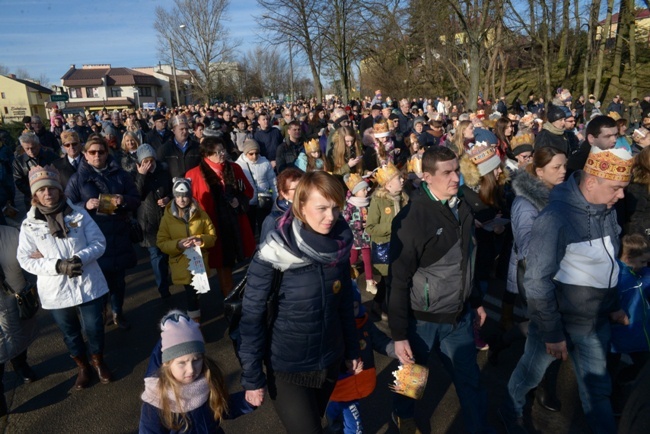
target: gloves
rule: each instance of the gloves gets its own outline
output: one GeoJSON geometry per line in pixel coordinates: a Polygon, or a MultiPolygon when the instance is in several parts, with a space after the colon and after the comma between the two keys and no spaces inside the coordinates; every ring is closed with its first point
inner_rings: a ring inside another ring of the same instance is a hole
{"type": "Polygon", "coordinates": [[[59,259],[56,264],[56,269],[57,273],[69,276],[70,277],[76,277],[81,276],[83,272],[82,267],[82,263],[80,259],[76,256],[72,258],[63,260],[59,259]]]}

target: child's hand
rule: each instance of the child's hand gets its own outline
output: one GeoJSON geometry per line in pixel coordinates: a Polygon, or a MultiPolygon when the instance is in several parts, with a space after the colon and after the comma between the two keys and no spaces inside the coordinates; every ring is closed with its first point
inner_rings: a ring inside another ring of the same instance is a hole
{"type": "Polygon", "coordinates": [[[265,392],[265,388],[254,390],[246,390],[245,394],[245,398],[248,403],[253,406],[258,407],[262,405],[264,400],[265,392]]]}
{"type": "Polygon", "coordinates": [[[355,375],[360,373],[363,369],[363,363],[360,358],[359,359],[347,360],[345,362],[347,368],[349,373],[355,375]]]}

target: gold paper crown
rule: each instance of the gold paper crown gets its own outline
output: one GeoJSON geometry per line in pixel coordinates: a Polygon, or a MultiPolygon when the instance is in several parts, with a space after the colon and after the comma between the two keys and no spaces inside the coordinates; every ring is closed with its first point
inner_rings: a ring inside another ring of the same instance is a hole
{"type": "Polygon", "coordinates": [[[592,146],[591,150],[584,167],[585,172],[594,176],[608,180],[624,182],[629,182],[631,178],[631,171],[633,163],[632,155],[627,151],[623,149],[617,149],[603,150],[592,146]]]}
{"type": "Polygon", "coordinates": [[[407,164],[407,168],[408,172],[417,174],[421,174],[423,173],[422,168],[422,160],[420,156],[414,156],[409,160],[407,164]]]}
{"type": "Polygon", "coordinates": [[[471,161],[477,166],[482,163],[488,160],[496,154],[495,148],[489,145],[485,142],[476,142],[474,146],[469,149],[468,154],[471,161]]]}
{"type": "Polygon", "coordinates": [[[350,191],[353,191],[355,186],[364,180],[359,174],[355,173],[352,173],[346,178],[345,183],[346,185],[350,191]]]}
{"type": "Polygon", "coordinates": [[[439,112],[435,112],[431,115],[430,120],[431,121],[443,121],[443,115],[439,112]]]}
{"type": "Polygon", "coordinates": [[[531,114],[533,113],[528,113],[519,120],[519,124],[528,127],[532,126],[533,123],[535,119],[535,115],[531,114]]]}
{"type": "Polygon", "coordinates": [[[388,164],[382,167],[377,169],[375,176],[375,180],[382,186],[386,185],[391,179],[400,174],[399,170],[392,163],[388,163],[388,164]]]}
{"type": "Polygon", "coordinates": [[[483,125],[491,130],[494,130],[496,126],[497,120],[498,119],[484,119],[483,121],[483,125]]]}
{"type": "Polygon", "coordinates": [[[312,139],[304,144],[305,152],[307,154],[314,152],[320,152],[320,146],[318,140],[314,139],[312,139]]]}
{"type": "Polygon", "coordinates": [[[616,121],[617,121],[622,118],[621,117],[620,114],[614,111],[610,111],[607,115],[608,116],[616,121]]]}
{"type": "Polygon", "coordinates": [[[527,134],[523,134],[513,137],[510,141],[510,145],[513,150],[517,147],[521,145],[533,145],[535,139],[533,134],[531,133],[525,133],[527,134]]]}
{"type": "Polygon", "coordinates": [[[382,120],[374,124],[373,128],[374,132],[374,137],[386,137],[390,134],[389,129],[388,123],[386,121],[382,119],[382,120]]]}

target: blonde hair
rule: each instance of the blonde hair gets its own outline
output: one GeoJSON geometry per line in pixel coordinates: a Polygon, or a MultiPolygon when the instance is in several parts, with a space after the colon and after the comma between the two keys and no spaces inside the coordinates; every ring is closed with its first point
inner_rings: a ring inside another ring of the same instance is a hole
{"type": "MultiPolygon", "coordinates": [[[[185,412],[173,413],[171,409],[171,402],[168,392],[171,390],[173,398],[176,402],[180,402],[180,394],[179,390],[180,384],[172,375],[170,366],[173,360],[163,363],[158,372],[159,383],[158,386],[158,391],[160,398],[161,407],[159,411],[162,424],[169,429],[186,431],[189,427],[189,421],[185,412]]],[[[220,422],[228,411],[228,393],[223,374],[218,365],[212,360],[203,354],[203,368],[201,374],[205,376],[207,380],[209,389],[208,404],[213,413],[214,420],[220,422]]]]}
{"type": "MultiPolygon", "coordinates": [[[[332,159],[334,167],[332,169],[338,169],[344,166],[347,162],[346,158],[347,148],[345,137],[350,136],[355,140],[353,145],[357,157],[362,156],[363,152],[358,134],[350,127],[342,127],[337,130],[337,139],[332,151],[332,159]]],[[[362,165],[358,163],[355,167],[351,168],[351,172],[356,173],[360,173],[362,165]]]]}
{"type": "Polygon", "coordinates": [[[332,175],[323,171],[314,171],[305,173],[300,180],[296,188],[292,205],[292,212],[294,216],[302,222],[306,223],[304,216],[301,209],[305,204],[314,190],[321,194],[325,199],[334,201],[342,209],[345,205],[345,190],[342,183],[332,175]]]}
{"type": "Polygon", "coordinates": [[[140,141],[136,134],[134,132],[128,131],[124,133],[121,143],[121,148],[123,151],[127,151],[126,144],[126,140],[129,136],[130,137],[135,140],[136,144],[136,149],[141,145],[140,141]]]}
{"type": "Polygon", "coordinates": [[[464,136],[464,130],[473,123],[469,120],[465,120],[459,122],[455,130],[455,133],[451,141],[451,145],[452,150],[459,158],[465,153],[464,136]]]}

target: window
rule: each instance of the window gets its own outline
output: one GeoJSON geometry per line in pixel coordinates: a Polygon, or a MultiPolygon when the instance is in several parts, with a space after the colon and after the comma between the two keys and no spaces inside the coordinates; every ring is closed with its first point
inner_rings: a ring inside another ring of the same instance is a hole
{"type": "Polygon", "coordinates": [[[6,99],[6,96],[4,92],[3,92],[0,94],[2,99],[6,99]]]}
{"type": "Polygon", "coordinates": [[[112,89],[111,87],[111,97],[119,97],[123,96],[121,94],[122,91],[121,88],[117,87],[113,87],[112,89]]]}
{"type": "Polygon", "coordinates": [[[75,88],[69,88],[69,94],[70,98],[80,98],[82,97],[81,93],[81,89],[75,88]]]}
{"type": "Polygon", "coordinates": [[[98,98],[99,96],[98,88],[94,87],[86,87],[86,97],[89,98],[98,98]]]}
{"type": "Polygon", "coordinates": [[[151,87],[138,87],[138,92],[140,96],[145,97],[150,97],[152,96],[152,92],[151,87]]]}
{"type": "MultiPolygon", "coordinates": [[[[4,114],[8,114],[8,109],[5,105],[4,110],[4,114]]],[[[3,99],[4,97],[4,92],[3,94],[3,99]]]]}

